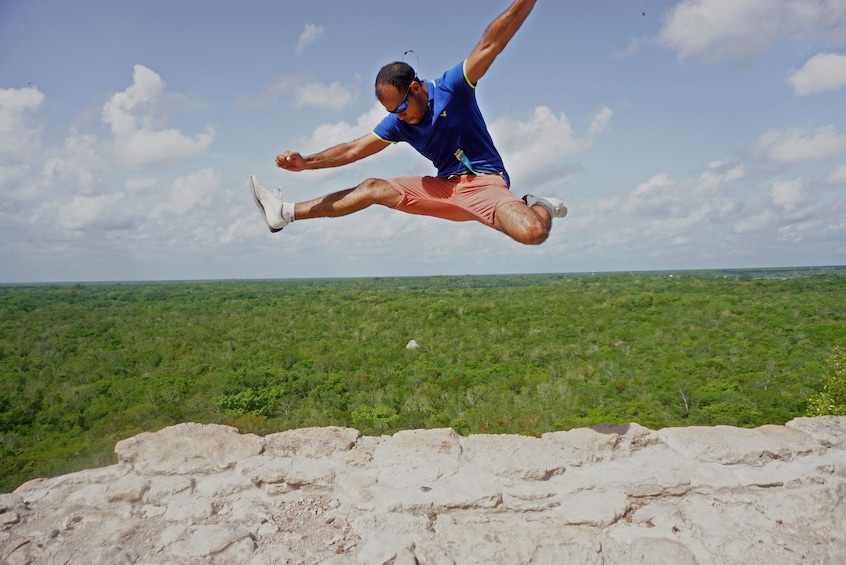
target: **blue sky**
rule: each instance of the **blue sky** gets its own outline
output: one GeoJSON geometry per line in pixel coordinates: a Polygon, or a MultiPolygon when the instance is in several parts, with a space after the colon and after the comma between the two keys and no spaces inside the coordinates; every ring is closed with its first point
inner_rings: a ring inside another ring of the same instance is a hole
{"type": "Polygon", "coordinates": [[[346,218],[295,222],[277,235],[268,233],[248,194],[247,179],[253,173],[268,187],[281,186],[289,199],[302,200],[355,185],[365,178],[432,174],[432,166],[406,146],[394,146],[368,159],[340,169],[292,173],[276,169],[273,157],[287,148],[307,153],[364,135],[385,115],[373,94],[372,81],[380,66],[414,50],[406,59],[426,78],[434,78],[469,54],[489,22],[508,6],[507,0],[432,0],[425,2],[312,0],[308,2],[226,1],[3,0],[0,11],[0,282],[92,281],[431,275],[846,265],[846,4],[841,0],[602,0],[567,2],[540,0],[522,29],[477,87],[480,104],[512,178],[513,191],[561,197],[571,211],[541,247],[526,247],[476,223],[450,223],[374,207],[346,218]]]}

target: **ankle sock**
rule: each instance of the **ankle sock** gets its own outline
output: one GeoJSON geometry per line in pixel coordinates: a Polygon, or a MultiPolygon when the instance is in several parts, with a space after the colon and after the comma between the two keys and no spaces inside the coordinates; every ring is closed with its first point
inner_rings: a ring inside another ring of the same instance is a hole
{"type": "Polygon", "coordinates": [[[283,202],[281,214],[283,219],[289,223],[295,221],[295,203],[291,202],[283,202]]]}

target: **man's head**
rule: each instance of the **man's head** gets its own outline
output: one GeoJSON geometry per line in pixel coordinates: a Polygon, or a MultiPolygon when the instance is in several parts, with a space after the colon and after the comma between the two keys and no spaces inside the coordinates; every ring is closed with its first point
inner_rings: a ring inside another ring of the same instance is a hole
{"type": "Polygon", "coordinates": [[[413,68],[405,62],[395,62],[384,66],[377,75],[375,83],[376,97],[388,112],[396,113],[400,120],[413,124],[420,123],[428,110],[428,93],[426,87],[417,77],[413,68]]]}

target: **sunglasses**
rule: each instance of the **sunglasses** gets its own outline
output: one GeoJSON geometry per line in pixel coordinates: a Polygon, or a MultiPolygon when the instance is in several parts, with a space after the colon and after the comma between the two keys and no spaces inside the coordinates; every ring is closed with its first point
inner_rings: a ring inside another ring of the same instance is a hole
{"type": "Polygon", "coordinates": [[[389,111],[390,113],[397,114],[404,112],[408,108],[409,104],[408,100],[411,90],[412,85],[419,80],[415,77],[410,84],[404,97],[400,104],[393,110],[389,111]]]}

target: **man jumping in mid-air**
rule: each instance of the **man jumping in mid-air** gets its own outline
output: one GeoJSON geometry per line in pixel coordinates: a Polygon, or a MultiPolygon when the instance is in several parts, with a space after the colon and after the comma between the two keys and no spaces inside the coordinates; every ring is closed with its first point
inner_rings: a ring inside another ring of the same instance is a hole
{"type": "Polygon", "coordinates": [[[372,155],[397,142],[406,141],[436,166],[437,176],[366,180],[357,186],[302,203],[287,202],[261,186],[254,175],[249,179],[252,195],[270,231],[277,232],[296,219],[345,216],[376,204],[413,214],[421,214],[456,221],[475,220],[501,231],[520,243],[539,244],[547,240],[553,217],[564,217],[568,211],[561,200],[527,195],[521,200],[509,190],[510,180],[476,102],[475,87],[529,15],[537,0],[515,0],[510,7],[489,25],[478,44],[464,61],[446,72],[436,81],[420,80],[410,66],[403,62],[395,62],[382,67],[375,80],[376,97],[389,113],[373,131],[358,139],[306,156],[290,150],[276,156],[277,167],[291,171],[339,167],[372,155]]]}

